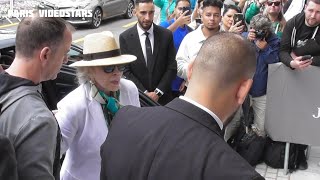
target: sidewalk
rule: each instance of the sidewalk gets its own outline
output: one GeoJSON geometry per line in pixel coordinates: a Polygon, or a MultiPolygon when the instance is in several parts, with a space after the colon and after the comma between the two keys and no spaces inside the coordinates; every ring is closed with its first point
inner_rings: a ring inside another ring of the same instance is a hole
{"type": "Polygon", "coordinates": [[[313,146],[312,148],[311,146],[310,156],[308,160],[308,169],[303,171],[299,170],[296,171],[290,174],[289,172],[287,175],[284,174],[283,169],[274,169],[270,167],[269,167],[264,163],[257,165],[255,169],[259,173],[268,180],[320,180],[320,167],[318,164],[320,161],[320,147],[318,146],[313,146]]]}

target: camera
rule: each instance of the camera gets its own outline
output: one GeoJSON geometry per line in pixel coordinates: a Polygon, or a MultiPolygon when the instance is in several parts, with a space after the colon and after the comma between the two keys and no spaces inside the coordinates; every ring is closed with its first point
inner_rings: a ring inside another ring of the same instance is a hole
{"type": "Polygon", "coordinates": [[[185,11],[189,11],[185,14],[187,15],[191,15],[191,8],[189,7],[182,7],[183,14],[185,11]]]}
{"type": "Polygon", "coordinates": [[[264,30],[257,30],[255,31],[256,37],[256,39],[260,39],[260,40],[265,38],[267,34],[268,33],[264,30]]]}

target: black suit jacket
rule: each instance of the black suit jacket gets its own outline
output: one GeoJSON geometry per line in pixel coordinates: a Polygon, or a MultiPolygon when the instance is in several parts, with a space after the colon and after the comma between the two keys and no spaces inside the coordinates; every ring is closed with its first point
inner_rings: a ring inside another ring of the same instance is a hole
{"type": "Polygon", "coordinates": [[[104,180],[208,180],[249,180],[253,179],[257,180],[264,179],[239,155],[229,147],[229,146],[223,139],[221,131],[215,120],[208,113],[192,104],[177,98],[165,106],[155,107],[137,108],[130,106],[120,109],[113,121],[113,123],[105,142],[101,147],[102,166],[101,167],[101,179],[104,180]]]}
{"type": "Polygon", "coordinates": [[[158,88],[166,94],[159,99],[168,98],[168,96],[171,91],[171,84],[177,73],[177,64],[175,59],[176,53],[173,42],[172,32],[166,29],[161,27],[154,24],[153,26],[154,36],[154,43],[153,52],[154,60],[152,63],[148,64],[149,68],[147,67],[146,63],[141,46],[139,36],[137,29],[137,25],[123,32],[119,37],[120,48],[122,54],[131,54],[137,56],[137,60],[129,64],[124,73],[125,77],[133,81],[139,89],[143,91],[147,90],[151,92],[158,88]]]}

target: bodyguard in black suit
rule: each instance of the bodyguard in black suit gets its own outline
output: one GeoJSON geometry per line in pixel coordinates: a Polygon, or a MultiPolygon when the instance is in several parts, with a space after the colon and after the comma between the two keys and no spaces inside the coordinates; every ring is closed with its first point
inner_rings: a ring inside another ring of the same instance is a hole
{"type": "Polygon", "coordinates": [[[137,56],[137,61],[130,63],[124,72],[124,75],[135,83],[138,88],[143,91],[154,100],[158,101],[162,104],[166,104],[171,98],[171,84],[177,73],[177,67],[175,59],[176,54],[173,43],[172,33],[166,29],[156,25],[153,23],[154,11],[154,5],[152,0],[136,0],[134,13],[137,16],[138,22],[135,26],[127,30],[120,35],[119,39],[121,52],[125,54],[131,54],[137,56]]]}
{"type": "Polygon", "coordinates": [[[101,180],[107,180],[233,180],[260,180],[264,179],[239,155],[224,141],[222,133],[223,126],[228,124],[227,119],[243,102],[252,84],[252,78],[255,71],[255,51],[247,40],[238,35],[230,33],[221,33],[207,39],[203,45],[196,59],[189,69],[188,74],[189,85],[185,96],[175,99],[165,106],[157,107],[136,108],[131,106],[120,109],[115,118],[106,140],[101,149],[102,164],[101,169],[101,180]]]}

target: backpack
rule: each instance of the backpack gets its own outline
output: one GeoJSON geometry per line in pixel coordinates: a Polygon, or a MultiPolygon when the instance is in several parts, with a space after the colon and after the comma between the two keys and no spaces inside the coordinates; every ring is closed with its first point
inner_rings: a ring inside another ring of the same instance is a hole
{"type": "Polygon", "coordinates": [[[250,165],[254,166],[260,163],[263,159],[263,155],[266,142],[265,138],[261,136],[258,136],[255,132],[250,129],[247,134],[244,126],[243,126],[238,129],[238,131],[235,135],[235,137],[231,137],[228,142],[230,146],[244,158],[250,165]]]}
{"type": "Polygon", "coordinates": [[[263,159],[263,155],[266,142],[266,138],[261,136],[258,136],[252,129],[251,131],[250,125],[253,121],[253,111],[252,106],[249,110],[249,114],[247,115],[242,116],[240,120],[240,126],[236,133],[228,140],[228,144],[246,160],[250,165],[254,166],[260,163],[263,159]],[[250,119],[245,119],[248,118],[250,119]]]}
{"type": "MultiPolygon", "coordinates": [[[[267,138],[267,144],[265,149],[264,158],[264,162],[269,166],[273,168],[279,169],[283,169],[284,167],[285,151],[286,143],[284,142],[280,142],[274,141],[269,138],[267,138]]],[[[298,152],[299,150],[296,144],[291,143],[290,145],[289,152],[289,159],[288,168],[290,171],[291,172],[297,169],[298,167],[298,152]]]]}

